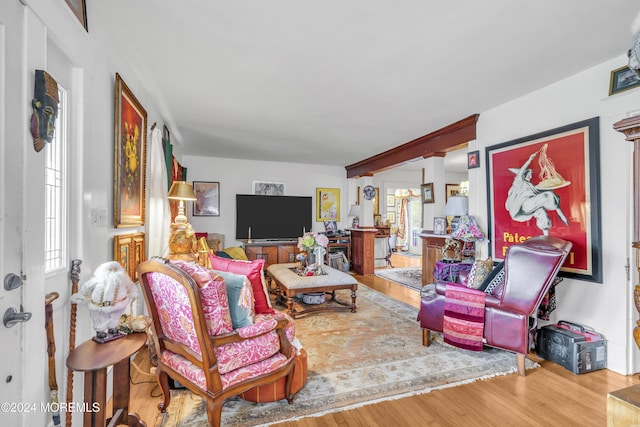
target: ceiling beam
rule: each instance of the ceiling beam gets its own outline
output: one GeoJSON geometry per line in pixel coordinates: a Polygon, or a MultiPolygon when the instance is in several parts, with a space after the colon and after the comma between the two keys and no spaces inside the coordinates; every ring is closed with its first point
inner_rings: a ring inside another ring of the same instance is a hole
{"type": "Polygon", "coordinates": [[[479,118],[479,114],[475,114],[466,118],[433,132],[386,151],[345,167],[348,178],[360,177],[387,169],[418,158],[426,158],[464,147],[470,141],[476,139],[476,124],[479,118]]]}

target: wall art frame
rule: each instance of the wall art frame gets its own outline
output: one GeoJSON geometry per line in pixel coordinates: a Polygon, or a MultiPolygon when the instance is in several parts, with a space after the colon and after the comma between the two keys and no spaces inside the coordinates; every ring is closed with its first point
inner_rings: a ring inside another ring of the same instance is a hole
{"type": "Polygon", "coordinates": [[[121,235],[115,235],[113,239],[113,246],[114,260],[122,265],[131,279],[136,283],[139,279],[137,271],[137,266],[146,260],[145,232],[134,233],[121,235]]]}
{"type": "Polygon", "coordinates": [[[340,188],[316,188],[316,221],[321,222],[331,220],[340,221],[340,188]]]}
{"type": "Polygon", "coordinates": [[[460,195],[460,185],[458,184],[445,184],[446,193],[445,198],[445,202],[449,200],[447,199],[452,196],[456,196],[460,195]]]}
{"type": "Polygon", "coordinates": [[[628,66],[624,66],[619,68],[612,71],[611,72],[609,90],[609,96],[634,88],[640,86],[640,77],[633,71],[628,67],[628,66]]]}
{"type": "Polygon", "coordinates": [[[145,186],[147,134],[147,115],[146,111],[118,73],[116,73],[115,86],[115,100],[114,153],[114,228],[121,228],[142,226],[145,222],[145,186]]]}
{"type": "Polygon", "coordinates": [[[252,193],[256,195],[271,195],[282,196],[286,194],[286,182],[268,181],[252,181],[252,193]]]}
{"type": "Polygon", "coordinates": [[[432,183],[426,183],[421,185],[421,191],[423,204],[427,204],[434,203],[435,200],[434,195],[434,184],[432,183]]]}
{"type": "Polygon", "coordinates": [[[83,26],[88,33],[87,15],[86,10],[86,0],[65,0],[67,4],[77,18],[83,26]]]}
{"type": "Polygon", "coordinates": [[[486,171],[488,202],[488,237],[490,241],[490,252],[495,260],[503,260],[508,247],[534,236],[547,234],[573,242],[572,250],[560,273],[564,276],[602,284],[602,242],[599,149],[599,116],[492,146],[486,147],[486,171]]]}
{"type": "Polygon", "coordinates": [[[468,169],[472,169],[479,168],[480,166],[480,159],[479,150],[474,150],[476,151],[468,152],[467,155],[467,167],[468,169]]]}
{"type": "Polygon", "coordinates": [[[192,202],[192,214],[195,216],[211,216],[215,217],[220,216],[220,182],[197,181],[193,181],[192,184],[194,192],[197,200],[192,202]]]}

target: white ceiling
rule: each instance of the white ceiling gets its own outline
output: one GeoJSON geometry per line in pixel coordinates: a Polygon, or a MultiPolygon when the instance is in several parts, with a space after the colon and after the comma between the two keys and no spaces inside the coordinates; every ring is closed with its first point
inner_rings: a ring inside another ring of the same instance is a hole
{"type": "Polygon", "coordinates": [[[426,0],[332,0],[316,1],[292,0],[188,0],[112,0],[88,1],[90,33],[109,39],[115,56],[129,64],[134,80],[155,96],[162,116],[148,118],[168,125],[178,152],[184,154],[346,166],[437,130],[470,115],[484,111],[625,53],[631,45],[631,23],[640,9],[638,0],[542,0],[525,2],[510,0],[460,0],[453,2],[426,0]]]}

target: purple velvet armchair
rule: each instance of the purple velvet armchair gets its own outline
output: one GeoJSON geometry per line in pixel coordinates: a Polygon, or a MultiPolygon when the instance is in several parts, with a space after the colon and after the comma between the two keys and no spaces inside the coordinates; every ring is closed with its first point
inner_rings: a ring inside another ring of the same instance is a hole
{"type": "MultiPolygon", "coordinates": [[[[539,306],[570,251],[572,243],[550,236],[539,236],[510,247],[507,251],[504,264],[504,278],[486,297],[485,301],[483,338],[484,344],[516,353],[518,373],[525,376],[525,358],[530,348],[530,339],[537,326],[535,315],[539,306]]],[[[423,330],[423,345],[428,346],[430,331],[443,332],[443,326],[446,282],[437,282],[434,291],[423,293],[418,319],[423,330]]]]}

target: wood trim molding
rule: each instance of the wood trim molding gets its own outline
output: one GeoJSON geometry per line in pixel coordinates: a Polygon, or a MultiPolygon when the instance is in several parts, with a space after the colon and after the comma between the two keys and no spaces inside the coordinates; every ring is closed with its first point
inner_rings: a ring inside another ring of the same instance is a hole
{"type": "Polygon", "coordinates": [[[476,124],[479,118],[479,114],[475,114],[429,134],[423,136],[371,157],[345,167],[348,178],[360,177],[387,169],[417,158],[427,158],[451,151],[465,146],[470,141],[476,139],[476,124]]]}

